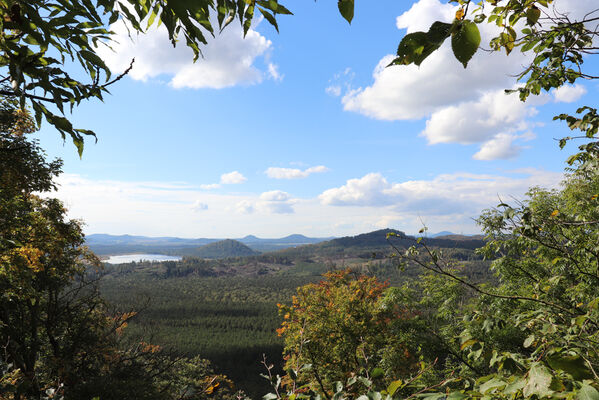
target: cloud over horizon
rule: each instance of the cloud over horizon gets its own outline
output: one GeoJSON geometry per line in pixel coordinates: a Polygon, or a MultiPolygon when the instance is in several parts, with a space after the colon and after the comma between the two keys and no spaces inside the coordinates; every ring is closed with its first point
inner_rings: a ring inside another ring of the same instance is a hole
{"type": "Polygon", "coordinates": [[[295,168],[290,168],[270,167],[264,172],[269,178],[278,179],[296,179],[305,178],[312,174],[317,173],[321,173],[329,171],[329,169],[323,165],[307,168],[303,170],[295,168]]]}
{"type": "Polygon", "coordinates": [[[58,178],[59,189],[55,196],[65,201],[70,217],[81,218],[86,222],[90,233],[137,234],[152,236],[211,237],[240,237],[250,234],[279,238],[296,232],[318,237],[352,235],[386,227],[392,227],[408,232],[417,232],[423,219],[435,231],[448,230],[471,233],[478,232],[473,220],[482,209],[495,206],[502,199],[520,198],[532,186],[556,187],[563,174],[535,169],[509,171],[501,175],[462,173],[443,174],[430,179],[392,182],[379,173],[369,173],[360,178],[349,179],[342,185],[323,191],[320,195],[307,198],[298,198],[287,192],[275,189],[259,193],[227,194],[207,192],[185,183],[102,181],[91,180],[75,174],[64,174],[58,178]]]}

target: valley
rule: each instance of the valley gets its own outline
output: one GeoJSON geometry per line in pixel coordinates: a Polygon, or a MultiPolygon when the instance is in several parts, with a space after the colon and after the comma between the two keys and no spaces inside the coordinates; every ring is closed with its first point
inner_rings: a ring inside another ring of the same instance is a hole
{"type": "MultiPolygon", "coordinates": [[[[218,371],[224,373],[254,399],[269,391],[268,382],[259,376],[266,371],[260,363],[263,353],[273,365],[281,366],[283,342],[276,332],[282,320],[277,311],[277,303],[289,303],[297,288],[306,284],[320,281],[324,272],[348,268],[357,273],[372,275],[395,286],[418,279],[421,269],[413,265],[400,271],[391,255],[395,250],[390,244],[403,250],[416,243],[416,238],[394,230],[386,229],[350,237],[339,238],[265,253],[240,256],[217,257],[213,259],[185,256],[181,261],[145,262],[114,265],[105,264],[100,285],[102,294],[115,309],[121,312],[138,311],[126,331],[129,338],[161,345],[176,354],[191,356],[199,355],[212,361],[218,371]],[[389,232],[397,235],[387,240],[389,232]]],[[[479,237],[453,235],[426,239],[427,244],[444,251],[446,256],[458,262],[461,272],[474,282],[489,279],[488,263],[473,251],[485,242],[479,237]]],[[[239,247],[231,245],[231,241],[216,241],[199,248],[224,244],[222,248],[234,251],[239,247]]],[[[191,255],[193,247],[189,246],[184,250],[191,255]]]]}

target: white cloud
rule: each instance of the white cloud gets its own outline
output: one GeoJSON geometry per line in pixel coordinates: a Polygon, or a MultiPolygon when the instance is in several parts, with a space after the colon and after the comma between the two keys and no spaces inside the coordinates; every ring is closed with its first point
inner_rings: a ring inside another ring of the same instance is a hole
{"type": "Polygon", "coordinates": [[[345,185],[327,190],[320,195],[319,199],[323,205],[342,206],[381,207],[385,210],[393,210],[398,215],[415,217],[417,215],[432,216],[461,214],[468,213],[471,217],[476,215],[484,208],[491,207],[498,203],[498,198],[511,196],[520,197],[532,186],[555,187],[561,179],[562,174],[538,170],[531,169],[524,171],[512,171],[511,176],[489,175],[466,173],[442,174],[431,180],[415,180],[396,183],[390,183],[379,173],[370,173],[361,178],[348,180],[345,185]]]}
{"type": "Polygon", "coordinates": [[[64,174],[58,178],[59,189],[55,196],[65,201],[70,217],[84,219],[86,232],[159,236],[200,237],[240,237],[250,234],[266,237],[280,237],[295,233],[302,233],[309,236],[354,235],[388,226],[414,233],[420,228],[422,219],[435,231],[447,230],[470,233],[478,232],[473,220],[481,210],[498,204],[499,196],[510,201],[512,195],[518,198],[531,186],[555,187],[561,179],[561,174],[532,169],[506,172],[500,175],[467,174],[463,173],[447,174],[428,179],[393,182],[376,173],[349,181],[344,185],[326,191],[318,197],[301,199],[283,191],[273,190],[262,193],[229,194],[206,192],[184,183],[107,181],[87,179],[78,175],[64,174]]]}
{"type": "Polygon", "coordinates": [[[293,205],[294,201],[289,194],[280,190],[275,190],[271,191],[265,192],[260,195],[260,200],[259,206],[264,210],[270,213],[279,214],[289,214],[294,213],[293,205]]]}
{"type": "Polygon", "coordinates": [[[447,106],[433,113],[427,121],[426,126],[422,134],[430,144],[445,143],[455,143],[468,144],[484,142],[494,137],[497,133],[521,131],[527,129],[526,117],[534,115],[536,110],[520,101],[517,95],[506,95],[503,90],[498,90],[485,93],[475,101],[463,102],[453,106],[447,106]]]}
{"type": "Polygon", "coordinates": [[[236,209],[237,213],[244,214],[250,214],[254,213],[255,210],[253,205],[250,201],[245,200],[238,202],[236,205],[236,209]]]}
{"type": "Polygon", "coordinates": [[[479,160],[511,159],[516,157],[521,152],[521,146],[514,145],[513,141],[517,138],[516,136],[504,133],[500,133],[490,140],[484,143],[476,154],[474,154],[473,158],[479,160]]]}
{"type": "Polygon", "coordinates": [[[129,65],[131,59],[135,58],[134,66],[129,75],[132,79],[144,81],[163,75],[171,76],[170,85],[176,88],[209,88],[218,89],[241,84],[255,84],[261,82],[266,72],[262,71],[255,64],[259,57],[265,56],[271,47],[272,42],[251,28],[244,39],[241,27],[236,24],[232,24],[216,37],[209,40],[208,44],[202,47],[203,59],[201,56],[194,64],[192,51],[182,41],[174,48],[168,38],[166,29],[163,24],[159,27],[154,26],[147,32],[130,38],[124,22],[120,20],[110,26],[115,33],[115,39],[118,43],[113,46],[114,52],[103,46],[99,48],[99,54],[113,71],[122,73],[129,65]]]}
{"type": "Polygon", "coordinates": [[[329,79],[329,86],[325,87],[325,92],[329,95],[335,97],[339,97],[343,91],[350,91],[351,89],[352,82],[356,74],[348,67],[344,71],[336,73],[330,81],[329,79]]]}
{"type": "Polygon", "coordinates": [[[201,184],[200,187],[201,189],[206,190],[211,190],[216,189],[221,187],[221,185],[217,183],[213,183],[215,184],[201,184]]]}
{"type": "Polygon", "coordinates": [[[277,179],[294,179],[305,178],[314,173],[321,173],[326,172],[330,169],[322,165],[319,166],[311,167],[303,170],[295,168],[290,168],[270,167],[265,171],[266,175],[270,178],[277,179]]]}
{"type": "Polygon", "coordinates": [[[563,86],[557,89],[553,93],[555,102],[571,103],[576,101],[585,94],[588,92],[580,83],[575,85],[569,85],[563,86]]]}
{"type": "Polygon", "coordinates": [[[221,176],[220,183],[223,184],[239,184],[244,182],[248,179],[247,178],[237,171],[231,171],[233,172],[222,174],[221,176]]]}
{"type": "Polygon", "coordinates": [[[272,79],[278,82],[282,81],[284,77],[279,71],[279,69],[278,65],[269,62],[268,67],[268,73],[271,78],[272,79]]]}
{"type": "MultiPolygon", "coordinates": [[[[359,113],[379,120],[413,120],[426,118],[426,128],[421,133],[430,144],[447,143],[480,144],[480,149],[473,158],[480,159],[510,158],[516,156],[522,148],[513,142],[523,137],[536,124],[530,120],[536,113],[535,107],[550,100],[547,95],[529,99],[526,103],[520,102],[517,95],[504,95],[504,89],[512,87],[515,81],[514,75],[522,71],[530,61],[532,55],[514,51],[508,56],[503,52],[492,52],[478,51],[465,69],[455,58],[450,47],[449,39],[420,65],[386,67],[395,56],[390,55],[383,57],[374,69],[372,83],[368,86],[346,90],[341,99],[345,110],[359,113]]],[[[419,0],[407,11],[397,18],[397,27],[409,33],[428,30],[433,20],[451,21],[458,6],[436,0],[419,0]]],[[[572,87],[566,87],[554,92],[555,101],[574,101],[586,91],[579,85],[572,87]]],[[[580,15],[580,10],[590,10],[592,0],[581,0],[584,5],[568,0],[558,0],[554,3],[558,9],[562,7],[580,15]]],[[[498,28],[493,24],[481,24],[482,47],[486,47],[489,40],[498,28]]],[[[337,94],[343,87],[337,83],[326,90],[332,94],[337,94]]]]}
{"type": "Polygon", "coordinates": [[[332,85],[325,88],[325,92],[329,95],[336,97],[340,96],[342,92],[342,90],[341,86],[337,85],[332,85]]]}
{"type": "Polygon", "coordinates": [[[260,195],[260,199],[262,200],[269,201],[275,201],[279,202],[286,201],[290,199],[290,195],[287,193],[280,190],[275,190],[271,191],[265,192],[260,195]]]}
{"type": "Polygon", "coordinates": [[[361,178],[348,180],[346,184],[340,187],[327,190],[318,197],[324,205],[343,205],[374,206],[387,205],[394,201],[386,192],[392,187],[380,173],[370,173],[361,178]]]}

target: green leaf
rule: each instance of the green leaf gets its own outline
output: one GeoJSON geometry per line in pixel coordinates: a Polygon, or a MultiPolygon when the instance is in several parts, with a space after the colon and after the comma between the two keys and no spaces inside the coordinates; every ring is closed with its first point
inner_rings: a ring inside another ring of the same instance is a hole
{"type": "Polygon", "coordinates": [[[449,37],[452,24],[444,23],[439,21],[435,21],[431,26],[428,31],[427,36],[428,41],[434,44],[440,45],[449,37]]]}
{"type": "Polygon", "coordinates": [[[403,382],[400,380],[396,380],[392,382],[391,383],[387,388],[387,392],[390,396],[394,396],[393,395],[397,390],[399,388],[403,385],[403,382]]]}
{"type": "Polygon", "coordinates": [[[540,9],[536,8],[538,7],[533,6],[527,10],[526,15],[527,20],[527,24],[531,26],[536,24],[540,17],[541,13],[540,9]]]}
{"type": "Polygon", "coordinates": [[[400,43],[397,52],[398,58],[392,63],[395,64],[408,65],[412,63],[419,65],[435,50],[440,46],[431,44],[428,39],[426,32],[414,32],[405,36],[400,43]]]}
{"type": "Polygon", "coordinates": [[[279,31],[279,30],[277,22],[275,17],[269,12],[263,8],[262,7],[258,7],[262,15],[276,30],[278,33],[279,31]]]}
{"type": "Polygon", "coordinates": [[[502,380],[497,378],[492,378],[480,386],[479,389],[482,394],[486,394],[486,393],[495,391],[495,389],[501,388],[505,387],[506,383],[502,380]]]}
{"type": "Polygon", "coordinates": [[[589,379],[593,378],[593,375],[583,359],[577,355],[565,355],[556,354],[558,355],[553,355],[547,358],[547,361],[550,367],[555,370],[561,370],[570,374],[574,379],[579,380],[589,379]]]}
{"type": "Polygon", "coordinates": [[[523,393],[524,397],[528,398],[534,395],[541,397],[549,396],[552,392],[550,389],[552,378],[550,371],[542,363],[534,363],[528,373],[526,384],[523,389],[523,393]]]}
{"type": "Polygon", "coordinates": [[[354,16],[354,0],[338,0],[338,7],[339,11],[343,17],[343,18],[347,20],[347,22],[351,24],[352,21],[354,16]]]}
{"type": "Polygon", "coordinates": [[[533,333],[532,335],[528,336],[525,340],[523,344],[524,347],[527,348],[531,346],[534,342],[535,341],[535,337],[533,333]]]}
{"type": "Polygon", "coordinates": [[[452,48],[454,55],[463,65],[465,69],[468,63],[476,52],[480,44],[481,38],[479,30],[476,24],[468,20],[464,20],[452,34],[452,48]]]}
{"type": "Polygon", "coordinates": [[[599,392],[594,387],[589,384],[585,382],[586,383],[583,383],[578,393],[576,398],[579,400],[599,400],[599,392]]]}
{"type": "Polygon", "coordinates": [[[374,368],[371,372],[370,376],[371,376],[372,379],[375,379],[380,378],[384,376],[384,370],[381,368],[374,368]]]}

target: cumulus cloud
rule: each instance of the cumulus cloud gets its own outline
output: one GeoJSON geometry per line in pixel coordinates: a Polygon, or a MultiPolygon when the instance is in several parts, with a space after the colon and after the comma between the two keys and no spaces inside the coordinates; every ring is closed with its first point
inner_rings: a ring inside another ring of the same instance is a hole
{"type": "Polygon", "coordinates": [[[555,102],[571,103],[576,101],[585,94],[588,92],[582,85],[577,84],[575,85],[566,85],[561,87],[557,89],[553,92],[555,102]]]}
{"type": "Polygon", "coordinates": [[[269,201],[275,201],[279,202],[286,201],[290,199],[290,195],[287,193],[280,190],[275,190],[271,191],[265,192],[260,195],[260,199],[262,200],[269,201]]]}
{"type": "Polygon", "coordinates": [[[382,175],[378,173],[370,173],[361,178],[353,179],[348,180],[346,184],[338,188],[329,189],[322,193],[319,198],[324,205],[347,205],[370,206],[376,206],[387,205],[396,201],[386,193],[392,187],[382,175]]]}
{"type": "Polygon", "coordinates": [[[491,139],[499,132],[512,132],[525,130],[529,127],[525,118],[536,114],[535,110],[519,100],[518,96],[508,95],[502,90],[485,93],[475,101],[463,102],[457,105],[445,107],[433,113],[427,121],[426,126],[422,134],[430,144],[445,143],[455,143],[468,144],[484,142],[491,139]]]}
{"type": "Polygon", "coordinates": [[[254,213],[255,210],[253,205],[250,201],[246,200],[244,200],[237,203],[235,208],[236,208],[237,213],[244,214],[250,214],[254,213]]]}
{"type": "Polygon", "coordinates": [[[513,143],[517,136],[503,133],[497,135],[492,139],[484,143],[476,154],[474,154],[473,158],[479,160],[511,159],[516,157],[521,150],[521,146],[516,145],[513,143]]]}
{"type": "Polygon", "coordinates": [[[361,178],[347,180],[345,185],[327,190],[318,197],[323,205],[339,206],[382,207],[402,215],[450,215],[468,212],[475,215],[483,209],[495,205],[501,196],[522,196],[532,186],[555,187],[561,179],[561,174],[540,170],[531,169],[523,171],[512,171],[511,176],[489,175],[466,173],[442,174],[431,180],[414,180],[396,183],[391,183],[379,173],[370,173],[361,178]]]}
{"type": "MultiPolygon", "coordinates": [[[[523,70],[533,56],[515,51],[508,56],[503,52],[477,52],[465,70],[455,58],[448,40],[420,65],[386,67],[395,56],[389,55],[382,58],[374,68],[373,81],[369,86],[348,89],[341,97],[344,109],[382,120],[411,120],[427,118],[426,127],[422,134],[430,144],[447,143],[480,144],[480,149],[474,159],[508,158],[516,156],[521,148],[513,142],[532,126],[531,119],[536,113],[535,107],[550,101],[548,96],[530,100],[525,103],[520,102],[517,95],[506,96],[503,90],[512,86],[514,82],[513,76],[523,70]],[[497,144],[503,145],[501,149],[491,150],[497,144]]],[[[427,31],[434,20],[451,21],[458,6],[436,0],[419,0],[396,20],[398,29],[411,33],[417,31],[427,31]]],[[[554,3],[557,9],[568,9],[571,15],[580,16],[582,10],[592,9],[592,0],[559,0],[554,3]]],[[[584,94],[585,90],[581,85],[563,87],[553,93],[555,101],[572,102],[584,94]]],[[[498,28],[493,24],[480,24],[482,44],[486,45],[498,28]]],[[[337,95],[342,91],[342,85],[336,83],[326,89],[328,94],[337,95]]]]}
{"type": "MultiPolygon", "coordinates": [[[[485,90],[509,87],[514,79],[510,76],[520,71],[526,59],[520,52],[514,52],[509,57],[502,53],[494,53],[478,52],[469,64],[467,70],[456,60],[451,50],[449,40],[442,47],[426,59],[419,67],[414,65],[395,67],[386,67],[395,56],[389,55],[380,60],[373,73],[374,82],[371,86],[354,89],[343,96],[342,101],[346,110],[358,112],[377,119],[392,120],[420,119],[440,108],[452,104],[475,99],[485,90]]],[[[432,21],[436,20],[451,21],[458,6],[442,3],[437,0],[420,0],[397,19],[398,29],[406,29],[406,33],[422,30],[428,30],[432,21]]],[[[483,41],[490,36],[493,26],[489,24],[482,24],[483,41]]]]}
{"type": "Polygon", "coordinates": [[[120,19],[109,27],[115,32],[113,51],[103,46],[99,48],[99,54],[110,68],[116,72],[124,71],[129,65],[132,59],[135,58],[134,66],[129,75],[133,79],[143,81],[163,75],[170,76],[170,85],[175,88],[209,88],[218,89],[241,84],[255,84],[261,82],[267,73],[274,78],[273,73],[280,77],[275,65],[269,66],[268,71],[263,71],[256,66],[256,61],[267,54],[272,42],[251,28],[244,39],[241,27],[236,24],[232,24],[215,38],[209,39],[209,43],[201,48],[203,55],[194,64],[192,51],[181,42],[174,48],[168,38],[166,28],[162,24],[159,28],[154,25],[147,33],[131,37],[124,22],[120,19]]]}
{"type": "Polygon", "coordinates": [[[500,198],[510,201],[511,197],[521,198],[530,186],[556,187],[562,174],[535,169],[522,169],[492,175],[457,173],[440,175],[429,179],[394,181],[378,173],[369,174],[323,192],[319,197],[295,198],[289,193],[278,190],[271,190],[260,193],[241,193],[227,194],[202,191],[185,183],[116,181],[88,179],[78,175],[64,174],[58,178],[59,190],[51,195],[65,201],[70,217],[84,219],[86,231],[91,233],[134,234],[155,236],[204,237],[240,237],[250,234],[266,237],[281,237],[293,233],[302,233],[310,236],[353,235],[385,227],[391,227],[414,233],[420,229],[423,220],[435,231],[447,230],[471,233],[478,232],[473,220],[482,210],[498,204],[500,198]]]}
{"type": "Polygon", "coordinates": [[[240,184],[246,181],[247,179],[244,175],[237,171],[231,171],[233,172],[222,174],[221,176],[220,183],[223,184],[240,184]]]}
{"type": "Polygon", "coordinates": [[[270,167],[265,171],[266,175],[270,178],[277,179],[294,179],[305,178],[312,174],[317,173],[321,173],[326,172],[330,169],[322,165],[319,166],[311,167],[303,170],[295,168],[290,168],[270,167]]]}
{"type": "Polygon", "coordinates": [[[272,191],[265,192],[260,195],[260,200],[259,206],[263,209],[270,213],[279,214],[290,214],[295,212],[292,206],[294,202],[290,195],[284,191],[278,190],[274,190],[272,191]]]}

